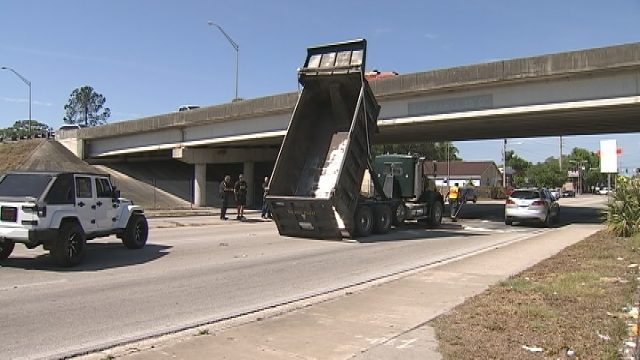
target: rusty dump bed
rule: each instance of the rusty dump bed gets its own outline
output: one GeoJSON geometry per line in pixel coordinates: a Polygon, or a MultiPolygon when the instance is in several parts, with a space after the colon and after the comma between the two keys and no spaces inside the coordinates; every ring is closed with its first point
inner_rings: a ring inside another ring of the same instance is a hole
{"type": "Polygon", "coordinates": [[[365,39],[310,48],[304,66],[299,73],[299,80],[303,87],[275,165],[266,200],[272,211],[273,217],[281,235],[314,238],[340,238],[345,235],[352,236],[354,215],[364,174],[369,162],[370,138],[377,130],[377,117],[380,109],[367,82],[363,77],[366,43],[365,39]]]}

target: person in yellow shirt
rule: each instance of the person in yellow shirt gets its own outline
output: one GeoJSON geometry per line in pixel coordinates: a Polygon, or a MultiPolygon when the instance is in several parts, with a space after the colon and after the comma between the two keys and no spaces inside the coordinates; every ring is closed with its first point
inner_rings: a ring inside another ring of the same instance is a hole
{"type": "Polygon", "coordinates": [[[450,216],[453,222],[457,221],[456,217],[458,208],[460,203],[459,200],[460,196],[460,191],[459,184],[454,182],[454,186],[450,187],[448,195],[449,202],[450,208],[450,216]]]}

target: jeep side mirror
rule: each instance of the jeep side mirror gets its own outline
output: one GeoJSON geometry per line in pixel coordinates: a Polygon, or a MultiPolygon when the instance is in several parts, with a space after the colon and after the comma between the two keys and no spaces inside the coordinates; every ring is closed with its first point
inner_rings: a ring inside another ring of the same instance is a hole
{"type": "Polygon", "coordinates": [[[116,199],[120,198],[121,194],[120,190],[118,190],[114,187],[112,194],[114,199],[116,199]]]}

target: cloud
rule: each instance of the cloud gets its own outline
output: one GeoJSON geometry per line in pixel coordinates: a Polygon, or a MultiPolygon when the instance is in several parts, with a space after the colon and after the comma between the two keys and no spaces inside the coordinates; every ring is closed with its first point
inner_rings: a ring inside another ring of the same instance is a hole
{"type": "MultiPolygon", "coordinates": [[[[29,100],[26,98],[18,98],[0,97],[0,101],[1,100],[5,102],[16,103],[28,103],[29,100]]],[[[45,102],[34,100],[32,100],[32,105],[42,106],[46,107],[50,107],[54,104],[50,102],[45,102]]]]}
{"type": "Polygon", "coordinates": [[[425,35],[424,33],[424,37],[428,39],[433,40],[437,39],[439,36],[435,34],[430,33],[426,33],[425,35]]]}

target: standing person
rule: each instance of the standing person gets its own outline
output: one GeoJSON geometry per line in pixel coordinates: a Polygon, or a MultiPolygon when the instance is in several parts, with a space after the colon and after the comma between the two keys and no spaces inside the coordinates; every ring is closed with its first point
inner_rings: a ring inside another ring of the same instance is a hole
{"type": "Polygon", "coordinates": [[[262,184],[263,194],[262,207],[261,216],[263,219],[270,218],[272,217],[270,209],[268,207],[266,200],[266,196],[268,191],[269,181],[269,177],[267,176],[266,175],[262,184]]]}
{"type": "Polygon", "coordinates": [[[219,194],[222,201],[220,219],[227,220],[226,213],[231,199],[234,192],[233,184],[232,184],[230,175],[225,175],[224,180],[220,183],[219,190],[219,194]]]}
{"type": "Polygon", "coordinates": [[[246,182],[243,178],[243,174],[240,174],[237,182],[235,183],[234,188],[238,214],[237,217],[238,220],[242,220],[245,219],[244,214],[244,209],[246,205],[247,189],[248,187],[246,182]]]}
{"type": "Polygon", "coordinates": [[[454,186],[450,187],[448,195],[450,208],[450,216],[452,220],[452,221],[456,222],[457,221],[456,217],[456,213],[459,205],[459,188],[458,183],[454,183],[454,186]]]}

